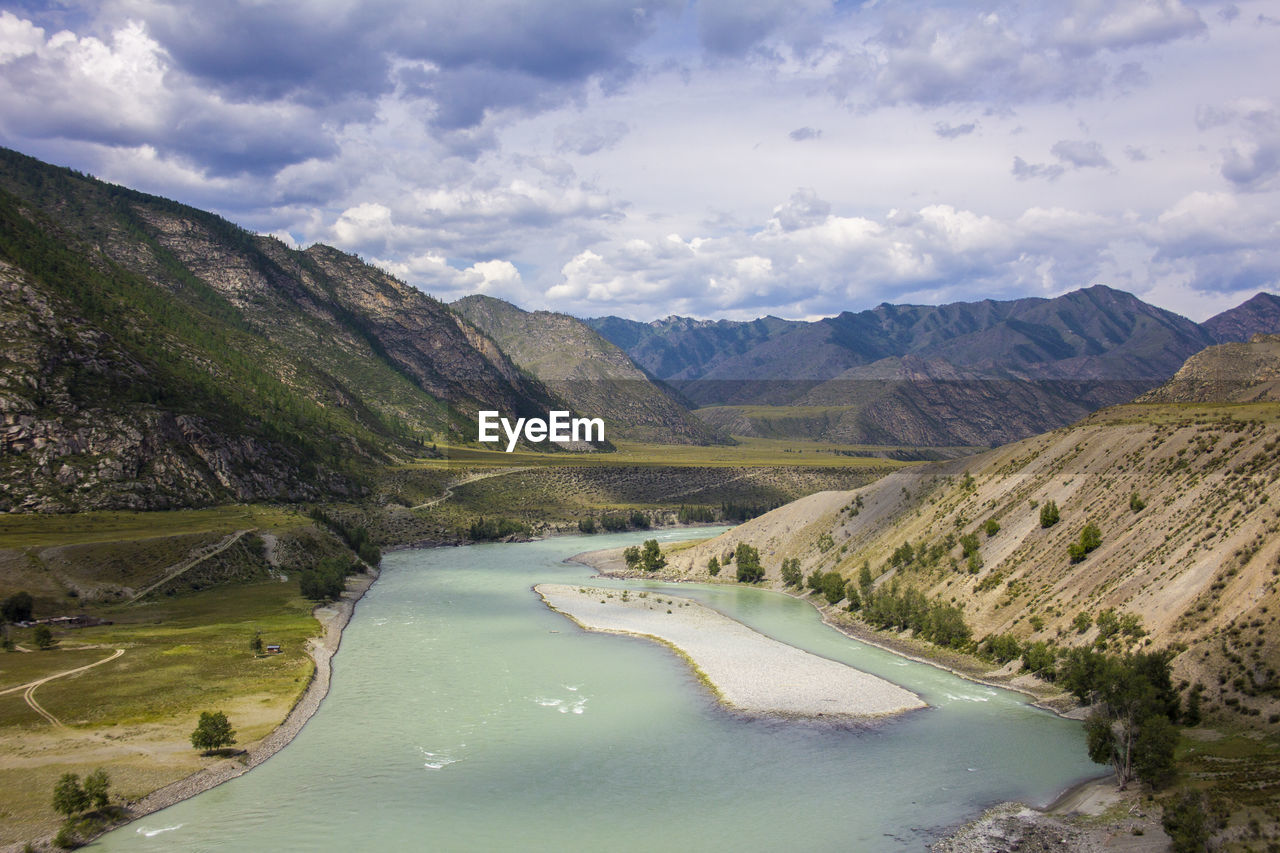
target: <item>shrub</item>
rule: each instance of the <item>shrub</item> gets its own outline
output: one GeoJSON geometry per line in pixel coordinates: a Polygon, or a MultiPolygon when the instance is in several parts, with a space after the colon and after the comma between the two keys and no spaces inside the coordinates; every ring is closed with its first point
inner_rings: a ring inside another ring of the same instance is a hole
{"type": "Polygon", "coordinates": [[[1056,502],[1052,500],[1047,500],[1040,508],[1040,524],[1042,528],[1049,528],[1056,524],[1060,519],[1060,512],[1056,502]]]}
{"type": "Polygon", "coordinates": [[[1137,513],[1143,510],[1147,505],[1145,500],[1135,491],[1130,495],[1129,505],[1132,512],[1137,513]]]}
{"type": "Polygon", "coordinates": [[[1203,793],[1188,791],[1164,807],[1161,823],[1172,842],[1171,846],[1174,853],[1201,853],[1206,850],[1209,838],[1209,818],[1205,805],[1203,793]]]}
{"type": "Polygon", "coordinates": [[[988,519],[983,526],[987,537],[993,537],[1000,531],[1001,527],[999,523],[994,519],[988,519]]]}

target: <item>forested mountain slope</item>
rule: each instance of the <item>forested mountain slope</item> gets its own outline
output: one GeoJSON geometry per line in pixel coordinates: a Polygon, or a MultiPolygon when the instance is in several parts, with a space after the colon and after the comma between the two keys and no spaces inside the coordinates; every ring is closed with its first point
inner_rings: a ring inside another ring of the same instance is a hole
{"type": "Polygon", "coordinates": [[[539,382],[518,369],[486,338],[441,303],[351,256],[320,244],[301,252],[193,208],[102,182],[0,149],[0,359],[0,409],[5,424],[0,509],[69,510],[97,507],[159,508],[267,498],[293,500],[356,495],[369,466],[415,454],[439,439],[474,436],[476,409],[500,408],[510,415],[534,415],[565,406],[539,382]]]}

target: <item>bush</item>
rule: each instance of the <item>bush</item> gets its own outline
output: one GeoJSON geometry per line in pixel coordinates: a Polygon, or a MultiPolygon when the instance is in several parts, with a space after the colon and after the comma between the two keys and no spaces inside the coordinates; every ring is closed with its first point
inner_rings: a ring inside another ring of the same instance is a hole
{"type": "Polygon", "coordinates": [[[1145,500],[1136,491],[1131,494],[1129,502],[1130,508],[1132,512],[1137,513],[1144,509],[1147,505],[1145,500]]]}
{"type": "Polygon", "coordinates": [[[979,647],[980,653],[1000,664],[1006,663],[1019,657],[1022,653],[1021,644],[1017,638],[1010,634],[990,635],[982,641],[979,647]]]}
{"type": "Polygon", "coordinates": [[[578,527],[579,531],[584,534],[594,534],[597,529],[594,518],[588,518],[578,521],[578,527]]]}
{"type": "Polygon", "coordinates": [[[993,537],[1000,531],[1001,527],[999,523],[994,519],[988,519],[983,526],[987,537],[993,537]]]}
{"type": "Polygon", "coordinates": [[[1203,794],[1189,791],[1165,806],[1161,822],[1163,828],[1172,840],[1171,849],[1177,853],[1201,853],[1206,850],[1209,838],[1209,820],[1203,794]]]}
{"type": "Polygon", "coordinates": [[[0,605],[0,621],[12,622],[31,621],[33,614],[33,597],[24,590],[7,597],[0,605]]]}
{"type": "Polygon", "coordinates": [[[1040,508],[1040,524],[1042,528],[1049,528],[1056,524],[1060,519],[1060,513],[1056,502],[1052,500],[1047,500],[1040,508]]]}

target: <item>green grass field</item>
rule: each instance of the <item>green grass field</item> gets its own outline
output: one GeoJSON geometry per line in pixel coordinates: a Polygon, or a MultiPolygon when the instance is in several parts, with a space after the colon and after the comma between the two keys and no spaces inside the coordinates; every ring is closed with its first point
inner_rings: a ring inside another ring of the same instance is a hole
{"type": "Polygon", "coordinates": [[[231,505],[202,509],[147,512],[107,511],[66,514],[0,514],[0,549],[38,548],[87,543],[142,539],[183,534],[220,533],[249,528],[270,529],[291,526],[308,522],[298,509],[266,505],[231,505]]]}
{"type": "Polygon", "coordinates": [[[542,453],[519,449],[511,453],[472,446],[440,446],[444,459],[422,461],[407,467],[430,468],[478,466],[522,467],[529,466],[574,467],[624,467],[628,466],[705,467],[895,467],[910,463],[846,454],[891,449],[887,448],[785,439],[738,438],[739,444],[706,446],[688,445],[660,445],[616,440],[617,451],[610,453],[542,453]]]}
{"type": "MultiPolygon", "coordinates": [[[[304,651],[307,638],[318,634],[319,626],[294,582],[275,581],[220,587],[216,592],[170,598],[142,604],[102,608],[97,612],[115,624],[54,632],[59,646],[47,651],[0,653],[0,690],[104,659],[116,649],[125,649],[124,656],[81,673],[45,683],[34,692],[37,702],[70,728],[58,729],[36,714],[17,691],[0,696],[0,823],[0,845],[19,844],[56,830],[58,821],[51,807],[51,787],[63,772],[87,773],[100,765],[109,771],[117,797],[137,797],[217,759],[201,758],[187,740],[202,710],[225,710],[242,746],[260,739],[281,722],[310,678],[314,665],[304,651]],[[282,655],[256,657],[248,645],[258,631],[264,642],[282,644],[282,655]]],[[[13,629],[14,640],[31,649],[31,629],[13,629]]]]}

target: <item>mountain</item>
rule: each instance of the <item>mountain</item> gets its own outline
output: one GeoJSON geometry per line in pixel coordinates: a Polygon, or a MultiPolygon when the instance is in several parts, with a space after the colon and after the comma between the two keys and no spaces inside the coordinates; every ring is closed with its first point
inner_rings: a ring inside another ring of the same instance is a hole
{"type": "Polygon", "coordinates": [[[711,429],[650,380],[623,351],[577,319],[564,314],[544,311],[527,312],[507,302],[483,295],[472,295],[451,303],[451,307],[491,339],[520,367],[533,375],[582,414],[605,419],[607,436],[668,444],[708,444],[720,441],[711,429]]]}
{"type": "Polygon", "coordinates": [[[1231,403],[1280,402],[1280,335],[1259,334],[1247,343],[1232,342],[1211,347],[1191,357],[1169,382],[1139,398],[1141,403],[1231,403]]]}
{"type": "Polygon", "coordinates": [[[1264,292],[1260,292],[1239,306],[1223,312],[1205,321],[1202,325],[1218,342],[1243,342],[1251,339],[1258,334],[1268,334],[1280,332],[1280,297],[1264,292]]]}
{"type": "Polygon", "coordinates": [[[627,351],[636,361],[703,407],[698,413],[715,426],[743,435],[791,435],[838,441],[942,446],[999,444],[1069,423],[1100,407],[1129,400],[1167,380],[1190,355],[1217,341],[1212,333],[1184,317],[1150,305],[1125,292],[1098,285],[1056,297],[952,304],[939,306],[889,305],[806,323],[769,319],[748,324],[702,323],[677,317],[642,325],[606,318],[587,322],[627,351]]]}
{"type": "MultiPolygon", "coordinates": [[[[1274,535],[1280,484],[1274,449],[1280,444],[1280,403],[1261,403],[1245,408],[1210,403],[1130,404],[1103,410],[1076,424],[964,459],[902,469],[856,491],[817,493],[756,518],[710,541],[668,555],[668,579],[709,581],[708,562],[713,556],[722,561],[744,542],[759,549],[768,585],[780,588],[782,560],[797,559],[803,574],[838,572],[847,583],[869,566],[876,594],[894,590],[900,601],[932,601],[959,607],[975,641],[999,634],[1060,649],[1088,646],[1107,636],[1099,614],[1109,610],[1139,626],[1153,648],[1173,647],[1175,678],[1205,684],[1207,709],[1267,719],[1280,711],[1280,686],[1273,665],[1280,657],[1280,636],[1268,628],[1280,603],[1274,568],[1280,560],[1280,539],[1274,535]],[[1101,542],[1088,554],[1071,555],[1087,524],[1096,526],[1101,542]],[[1053,501],[1061,519],[1045,528],[1040,513],[1053,501]]],[[[840,607],[829,616],[856,629],[863,622],[840,607]]],[[[1011,678],[1019,671],[1015,663],[999,673],[1011,678]]]]}
{"type": "Polygon", "coordinates": [[[474,436],[476,410],[495,407],[514,417],[567,406],[539,382],[518,369],[494,343],[439,302],[348,254],[320,244],[301,252],[194,208],[99,181],[0,149],[0,359],[0,410],[4,433],[0,509],[61,511],[105,507],[153,508],[263,499],[308,500],[358,495],[371,467],[422,454],[427,443],[474,436]]]}

